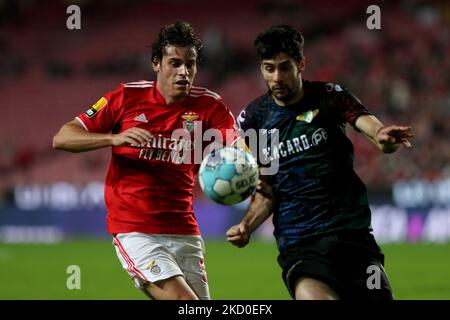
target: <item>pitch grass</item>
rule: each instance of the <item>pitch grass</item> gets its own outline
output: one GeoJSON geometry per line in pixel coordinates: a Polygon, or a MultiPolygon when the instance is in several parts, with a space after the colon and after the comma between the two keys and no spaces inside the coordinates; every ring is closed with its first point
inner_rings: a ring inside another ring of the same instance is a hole
{"type": "MultiPolygon", "coordinates": [[[[120,265],[110,240],[99,240],[79,239],[51,245],[33,244],[0,244],[0,299],[145,299],[144,295],[136,289],[126,273],[120,265]],[[66,272],[69,265],[78,265],[81,270],[81,290],[67,290],[66,283],[69,276],[66,272]]],[[[281,281],[280,270],[276,262],[277,251],[273,243],[254,241],[246,249],[237,249],[223,241],[206,240],[206,263],[211,291],[213,299],[266,300],[290,299],[281,281]]],[[[382,246],[386,256],[386,269],[391,280],[396,299],[450,299],[450,244],[393,244],[382,246]]]]}

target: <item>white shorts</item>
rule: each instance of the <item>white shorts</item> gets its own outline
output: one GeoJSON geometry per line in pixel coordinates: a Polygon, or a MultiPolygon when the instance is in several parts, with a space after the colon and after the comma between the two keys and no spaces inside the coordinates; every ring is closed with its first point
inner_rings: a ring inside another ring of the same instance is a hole
{"type": "Polygon", "coordinates": [[[201,300],[206,300],[210,299],[204,260],[204,242],[200,235],[183,235],[149,234],[133,232],[131,233],[120,233],[115,235],[113,240],[119,260],[121,261],[123,267],[133,279],[138,287],[147,282],[152,283],[179,275],[184,277],[186,281],[201,300]]]}

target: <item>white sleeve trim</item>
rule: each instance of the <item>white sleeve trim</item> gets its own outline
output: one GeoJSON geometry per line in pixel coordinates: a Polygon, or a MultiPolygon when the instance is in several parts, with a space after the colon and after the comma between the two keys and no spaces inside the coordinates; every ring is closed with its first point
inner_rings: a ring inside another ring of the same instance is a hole
{"type": "Polygon", "coordinates": [[[85,130],[89,132],[88,128],[87,127],[82,120],[78,117],[74,118],[77,119],[81,124],[84,128],[85,130]]]}

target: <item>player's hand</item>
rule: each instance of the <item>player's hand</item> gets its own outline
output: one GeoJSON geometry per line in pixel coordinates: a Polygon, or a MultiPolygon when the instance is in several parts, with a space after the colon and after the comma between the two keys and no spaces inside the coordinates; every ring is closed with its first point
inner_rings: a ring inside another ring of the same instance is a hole
{"type": "Polygon", "coordinates": [[[247,225],[243,223],[240,223],[240,224],[232,226],[226,233],[227,239],[229,242],[239,248],[246,246],[249,242],[250,238],[250,234],[249,229],[247,225]]]}
{"type": "Polygon", "coordinates": [[[414,136],[412,132],[411,127],[405,126],[400,126],[394,125],[392,126],[382,127],[377,133],[375,138],[376,142],[380,144],[383,152],[387,153],[391,153],[396,151],[401,143],[407,148],[411,148],[412,146],[408,138],[412,138],[414,136]]]}
{"type": "Polygon", "coordinates": [[[151,133],[147,130],[140,128],[136,127],[132,127],[118,134],[114,134],[112,140],[112,146],[125,146],[140,147],[145,146],[152,137],[151,133]]]}

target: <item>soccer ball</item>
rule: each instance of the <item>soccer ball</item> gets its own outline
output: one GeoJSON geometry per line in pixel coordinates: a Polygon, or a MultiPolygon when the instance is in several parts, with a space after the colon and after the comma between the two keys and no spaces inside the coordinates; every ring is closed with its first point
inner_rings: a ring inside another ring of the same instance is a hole
{"type": "Polygon", "coordinates": [[[213,151],[204,158],[199,170],[199,177],[200,187],[207,197],[218,203],[228,205],[236,204],[243,201],[251,195],[255,190],[259,175],[257,163],[253,157],[248,153],[241,149],[237,149],[232,147],[224,147],[226,148],[217,149],[213,151]]]}

